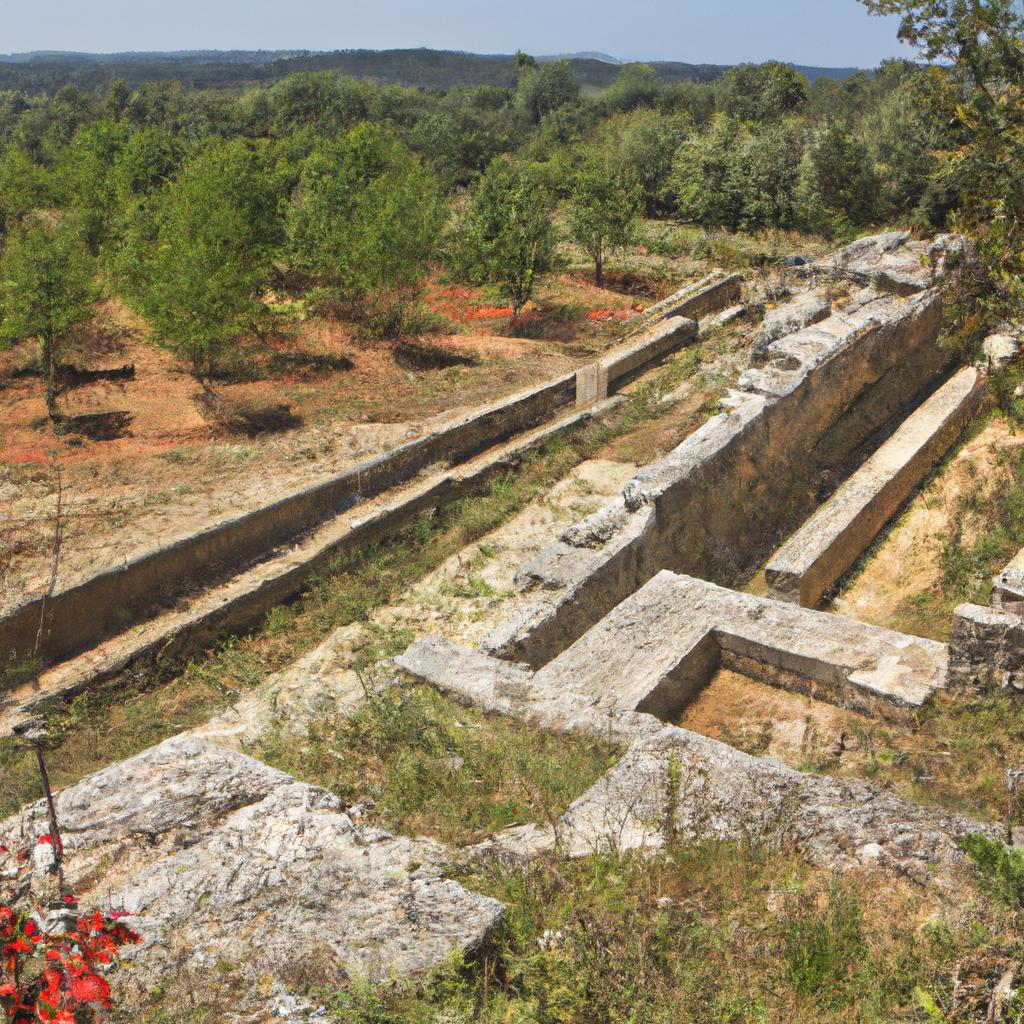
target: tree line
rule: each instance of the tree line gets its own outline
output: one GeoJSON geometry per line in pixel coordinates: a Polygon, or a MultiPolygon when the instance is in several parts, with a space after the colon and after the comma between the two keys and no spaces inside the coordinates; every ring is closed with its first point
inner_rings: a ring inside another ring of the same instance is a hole
{"type": "MultiPolygon", "coordinates": [[[[67,86],[52,96],[0,91],[0,335],[40,340],[51,413],[55,412],[52,378],[64,341],[88,313],[97,288],[118,295],[145,317],[155,335],[205,380],[267,313],[261,295],[282,270],[318,307],[355,320],[403,326],[395,315],[438,260],[458,279],[494,286],[518,316],[540,278],[555,265],[557,242],[565,235],[588,253],[600,284],[607,254],[633,239],[641,215],[741,232],[782,227],[842,239],[870,225],[898,222],[929,229],[949,226],[966,208],[1009,196],[1006,159],[978,183],[979,165],[963,155],[994,115],[980,95],[1017,86],[1019,71],[994,47],[1020,30],[1008,0],[1004,23],[977,28],[980,79],[971,80],[959,21],[942,36],[913,38],[946,64],[927,66],[895,61],[842,82],[820,78],[813,86],[787,65],[740,66],[711,82],[661,82],[653,67],[629,64],[600,94],[585,94],[567,62],[544,62],[517,53],[515,87],[465,86],[438,92],[379,85],[326,72],[294,74],[270,86],[231,93],[184,89],[177,83],[114,84],[102,95],[67,86]],[[956,105],[972,96],[976,114],[956,105]]],[[[864,0],[873,10],[905,13],[908,39],[920,22],[917,0],[864,0]]]]}

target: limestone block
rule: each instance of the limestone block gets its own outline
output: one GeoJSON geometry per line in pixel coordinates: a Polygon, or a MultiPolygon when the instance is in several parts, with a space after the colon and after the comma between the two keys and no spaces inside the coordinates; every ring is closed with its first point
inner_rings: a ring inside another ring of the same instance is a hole
{"type": "Polygon", "coordinates": [[[983,369],[990,373],[998,373],[1005,369],[1017,356],[1020,346],[1020,338],[1010,333],[997,333],[987,337],[984,341],[982,346],[983,354],[982,365],[983,369]]]}
{"type": "Polygon", "coordinates": [[[589,364],[576,370],[576,404],[577,408],[587,407],[608,397],[608,368],[601,362],[589,364]]]}
{"type": "Polygon", "coordinates": [[[823,504],[768,562],[765,575],[774,595],[812,609],[855,562],[962,432],[977,411],[985,395],[986,383],[974,368],[964,368],[909,416],[893,435],[823,504]]]}
{"type": "MultiPolygon", "coordinates": [[[[67,882],[85,903],[119,906],[146,942],[129,953],[135,962],[129,976],[133,983],[153,988],[168,970],[192,969],[204,974],[221,961],[233,964],[250,989],[268,978],[286,982],[296,963],[303,962],[326,982],[360,974],[382,979],[428,970],[454,951],[481,943],[501,918],[502,906],[444,877],[446,850],[434,842],[401,838],[352,822],[337,798],[245,756],[196,737],[177,737],[82,780],[57,795],[57,810],[65,842],[67,882]]],[[[0,825],[0,842],[16,850],[46,830],[45,806],[36,803],[0,825]]]]}
{"type": "Polygon", "coordinates": [[[751,350],[750,361],[752,365],[759,366],[768,361],[769,355],[768,348],[774,342],[803,328],[826,319],[831,313],[831,301],[826,297],[812,292],[768,312],[756,336],[751,350]]]}
{"type": "Polygon", "coordinates": [[[1024,617],[1008,612],[967,603],[955,609],[949,647],[949,685],[951,689],[970,692],[982,690],[992,685],[1011,688],[1024,693],[1024,617]]]}
{"type": "Polygon", "coordinates": [[[881,866],[923,882],[946,881],[967,866],[957,840],[968,833],[980,832],[1001,839],[1002,826],[948,815],[901,800],[890,791],[862,782],[824,777],[795,771],[775,761],[754,757],[713,739],[661,723],[649,714],[626,709],[622,698],[574,689],[573,678],[513,670],[497,661],[439,638],[415,642],[397,661],[404,670],[454,697],[491,711],[526,719],[544,728],[587,733],[627,744],[625,756],[603,777],[572,804],[553,828],[516,827],[480,844],[475,852],[529,858],[555,845],[572,857],[599,851],[661,847],[669,829],[689,839],[756,839],[800,850],[814,865],[840,870],[881,866]]]}
{"type": "Polygon", "coordinates": [[[550,691],[570,689],[593,695],[624,710],[648,711],[668,721],[677,716],[723,664],[734,665],[763,680],[868,714],[896,721],[908,720],[945,682],[947,657],[944,645],[830,614],[820,613],[663,571],[614,609],[569,648],[537,672],[537,683],[550,691]]]}

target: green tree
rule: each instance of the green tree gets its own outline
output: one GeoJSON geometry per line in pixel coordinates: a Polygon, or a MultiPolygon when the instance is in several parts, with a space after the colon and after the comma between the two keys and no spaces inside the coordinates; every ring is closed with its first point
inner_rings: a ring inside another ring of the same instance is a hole
{"type": "Polygon", "coordinates": [[[514,321],[531,297],[537,280],[554,267],[556,237],[550,214],[550,200],[534,175],[522,166],[505,159],[496,159],[490,165],[471,196],[468,212],[459,234],[456,259],[459,268],[473,281],[496,284],[503,298],[512,304],[514,321]]]}
{"type": "Polygon", "coordinates": [[[212,143],[184,167],[174,179],[152,197],[151,206],[138,208],[125,246],[118,257],[119,278],[154,329],[157,340],[188,361],[198,379],[206,383],[212,370],[227,359],[234,341],[257,321],[262,310],[258,295],[269,273],[272,253],[281,236],[276,214],[277,198],[263,160],[250,144],[240,141],[212,143]]]}
{"type": "Polygon", "coordinates": [[[630,111],[643,106],[655,106],[661,94],[661,85],[656,71],[652,66],[645,64],[631,64],[623,67],[601,97],[610,110],[630,111]]]}
{"type": "Polygon", "coordinates": [[[761,65],[742,65],[728,70],[717,83],[720,111],[744,121],[768,121],[802,110],[808,102],[808,86],[805,78],[787,65],[776,62],[769,62],[761,65]]]}
{"type": "Polygon", "coordinates": [[[686,136],[689,125],[686,115],[666,115],[644,108],[608,119],[600,133],[600,143],[607,155],[611,168],[624,180],[639,187],[643,196],[646,213],[650,216],[662,215],[673,210],[675,203],[669,183],[675,153],[686,136]]]}
{"type": "Polygon", "coordinates": [[[830,209],[844,215],[854,225],[870,224],[877,215],[881,185],[873,167],[867,146],[841,123],[828,122],[818,133],[809,150],[817,188],[826,206],[830,209]]]}
{"type": "Polygon", "coordinates": [[[74,329],[92,316],[94,266],[80,232],[68,219],[47,225],[40,221],[23,225],[9,233],[0,260],[0,334],[9,339],[24,340],[37,339],[41,347],[41,359],[46,381],[45,396],[48,415],[54,424],[60,422],[56,399],[56,373],[61,358],[73,338],[74,329]]]}
{"type": "Polygon", "coordinates": [[[933,177],[946,193],[933,207],[957,208],[955,225],[974,234],[978,259],[971,274],[961,276],[962,292],[953,304],[963,320],[972,319],[981,334],[987,324],[1024,315],[1024,10],[1019,0],[861,0],[873,14],[900,16],[899,37],[917,48],[931,65],[920,83],[919,97],[934,123],[943,125],[943,141],[936,155],[940,164],[933,177]]]}
{"type": "Polygon", "coordinates": [[[0,228],[11,224],[49,202],[53,191],[51,176],[48,170],[34,161],[27,150],[10,144],[0,155],[0,228]]]}
{"type": "Polygon", "coordinates": [[[570,199],[568,224],[570,238],[585,250],[594,262],[596,286],[602,286],[604,261],[607,251],[627,246],[635,234],[638,217],[642,210],[642,200],[639,188],[624,181],[610,171],[606,160],[599,154],[589,154],[582,166],[575,175],[570,199]]]}
{"type": "Polygon", "coordinates": [[[740,225],[744,230],[754,231],[770,228],[788,229],[798,226],[797,202],[796,197],[805,145],[805,130],[797,123],[777,122],[744,134],[741,138],[731,168],[730,189],[738,194],[741,206],[740,225]]]}
{"type": "Polygon", "coordinates": [[[532,124],[539,125],[543,117],[564,106],[578,101],[580,94],[580,85],[573,76],[567,59],[542,63],[523,63],[518,66],[518,80],[514,100],[516,106],[532,124]]]}
{"type": "Polygon", "coordinates": [[[342,302],[355,309],[380,292],[414,285],[423,277],[445,216],[435,178],[401,142],[384,130],[364,123],[337,141],[323,143],[303,163],[298,185],[287,212],[288,251],[293,265],[325,283],[342,302]]]}
{"type": "Polygon", "coordinates": [[[736,118],[720,114],[715,116],[707,132],[692,136],[678,149],[673,168],[672,179],[679,212],[685,218],[708,227],[726,227],[738,231],[743,215],[743,199],[740,179],[737,169],[741,145],[747,133],[736,118]]]}
{"type": "Polygon", "coordinates": [[[131,100],[131,91],[125,79],[119,77],[111,84],[105,99],[106,114],[114,120],[120,120],[127,111],[131,100]]]}

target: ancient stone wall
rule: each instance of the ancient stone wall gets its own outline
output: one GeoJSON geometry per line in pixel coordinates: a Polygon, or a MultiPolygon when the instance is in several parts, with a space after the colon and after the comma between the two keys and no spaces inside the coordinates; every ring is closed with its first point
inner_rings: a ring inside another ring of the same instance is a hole
{"type": "Polygon", "coordinates": [[[923,390],[948,363],[949,356],[935,345],[941,318],[941,300],[935,291],[926,291],[907,299],[868,291],[826,320],[770,344],[765,365],[747,371],[719,414],[660,461],[639,473],[619,498],[562,537],[521,570],[520,583],[537,591],[537,602],[490,637],[485,647],[501,656],[539,666],[549,660],[662,568],[728,583],[755,569],[806,509],[806,494],[815,492],[821,472],[839,468],[923,390]]]}

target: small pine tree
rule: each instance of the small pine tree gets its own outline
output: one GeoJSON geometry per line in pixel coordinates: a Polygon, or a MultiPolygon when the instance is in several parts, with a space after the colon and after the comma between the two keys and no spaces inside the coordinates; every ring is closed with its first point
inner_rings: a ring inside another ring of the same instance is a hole
{"type": "Polygon", "coordinates": [[[17,227],[9,233],[0,261],[0,334],[9,339],[39,341],[46,382],[45,398],[48,415],[55,425],[60,421],[56,399],[56,374],[60,359],[73,337],[74,329],[92,316],[94,266],[81,233],[71,221],[63,220],[51,226],[38,221],[17,227]]]}
{"type": "Polygon", "coordinates": [[[549,197],[530,172],[518,164],[499,158],[491,163],[472,195],[467,216],[459,234],[457,246],[459,268],[472,280],[497,285],[501,296],[511,303],[515,321],[531,297],[537,280],[554,267],[556,236],[550,214],[551,204],[549,197]]]}
{"type": "Polygon", "coordinates": [[[261,315],[259,292],[269,272],[272,250],[280,235],[273,184],[258,153],[243,141],[212,144],[184,167],[180,174],[153,197],[152,207],[138,209],[127,242],[118,259],[120,279],[153,328],[158,341],[189,362],[197,379],[205,383],[213,369],[228,358],[234,341],[261,315]]]}

